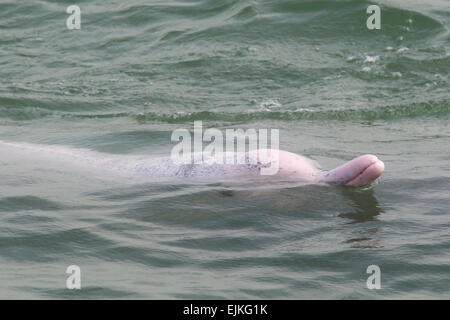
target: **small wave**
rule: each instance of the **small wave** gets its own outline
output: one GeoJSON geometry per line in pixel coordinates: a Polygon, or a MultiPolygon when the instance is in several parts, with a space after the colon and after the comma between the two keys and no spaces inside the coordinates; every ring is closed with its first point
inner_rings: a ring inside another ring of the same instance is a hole
{"type": "Polygon", "coordinates": [[[33,196],[22,196],[20,197],[8,197],[0,199],[0,209],[3,211],[14,212],[14,211],[37,210],[59,210],[63,207],[59,204],[48,200],[33,196]]]}
{"type": "Polygon", "coordinates": [[[369,120],[406,118],[422,116],[437,116],[450,114],[450,100],[435,102],[427,102],[411,104],[410,105],[386,106],[376,108],[358,109],[328,110],[324,110],[316,111],[309,109],[302,108],[294,111],[257,111],[242,113],[231,113],[206,111],[186,113],[166,114],[160,114],[151,112],[147,113],[141,113],[137,115],[130,115],[140,122],[159,121],[171,123],[182,123],[191,122],[197,120],[204,120],[234,122],[265,120],[282,120],[286,121],[305,120],[369,120]]]}
{"type": "Polygon", "coordinates": [[[153,113],[144,113],[134,116],[139,121],[161,121],[171,123],[180,123],[191,122],[197,120],[205,120],[234,122],[264,120],[283,120],[287,121],[302,120],[371,120],[405,118],[424,116],[434,116],[450,114],[450,101],[446,100],[441,102],[430,102],[418,103],[405,106],[401,105],[395,106],[387,106],[370,109],[353,109],[314,111],[310,109],[299,109],[295,111],[259,111],[244,113],[225,113],[205,111],[182,114],[165,115],[153,113]]]}
{"type": "MultiPolygon", "coordinates": [[[[244,112],[230,112],[208,111],[167,113],[149,112],[122,112],[100,113],[67,113],[58,111],[44,110],[39,108],[11,109],[0,108],[0,118],[5,118],[13,120],[31,120],[49,117],[65,119],[99,119],[130,118],[140,123],[157,122],[161,122],[173,124],[182,123],[189,123],[197,120],[229,122],[238,123],[248,121],[271,120],[289,121],[304,120],[384,120],[425,116],[441,116],[450,114],[450,100],[444,100],[442,101],[434,101],[415,103],[407,105],[391,105],[372,108],[350,109],[315,110],[311,108],[300,108],[284,111],[277,107],[278,104],[270,103],[268,107],[265,103],[260,104],[261,109],[244,112]]],[[[400,77],[401,73],[392,76],[400,77]]]]}

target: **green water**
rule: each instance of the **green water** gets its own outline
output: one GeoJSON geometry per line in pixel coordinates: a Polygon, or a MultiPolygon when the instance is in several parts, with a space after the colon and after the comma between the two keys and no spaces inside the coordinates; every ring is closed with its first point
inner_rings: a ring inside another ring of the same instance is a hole
{"type": "Polygon", "coordinates": [[[361,189],[313,185],[294,187],[258,186],[247,183],[228,185],[211,181],[207,183],[134,180],[87,170],[77,170],[72,163],[57,166],[36,156],[20,157],[0,147],[0,298],[90,298],[209,299],[216,298],[323,299],[450,298],[450,160],[450,102],[449,85],[450,63],[450,2],[446,0],[406,1],[201,0],[193,1],[16,1],[0,0],[0,140],[12,143],[28,143],[88,149],[113,156],[146,155],[150,158],[170,155],[172,130],[193,127],[193,120],[202,120],[206,128],[280,128],[280,148],[308,156],[328,170],[363,153],[376,154],[386,165],[385,173],[376,186],[361,189]],[[65,9],[73,3],[81,7],[81,30],[67,30],[65,9]],[[381,30],[366,29],[366,9],[371,3],[381,6],[381,30]],[[66,269],[70,264],[81,267],[81,290],[66,290],[66,269]],[[378,265],[381,270],[381,290],[369,290],[366,285],[368,265],[378,265]]]}

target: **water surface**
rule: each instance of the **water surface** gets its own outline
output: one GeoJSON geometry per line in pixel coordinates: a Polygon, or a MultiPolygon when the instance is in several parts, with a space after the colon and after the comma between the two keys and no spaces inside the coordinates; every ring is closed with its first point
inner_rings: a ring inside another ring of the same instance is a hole
{"type": "Polygon", "coordinates": [[[195,1],[77,1],[82,11],[82,30],[68,30],[65,23],[69,2],[1,0],[0,5],[0,140],[87,149],[113,156],[168,156],[174,144],[169,139],[175,128],[191,128],[194,120],[202,120],[205,127],[226,128],[280,128],[280,148],[315,159],[327,170],[364,153],[374,153],[386,163],[386,173],[373,188],[348,188],[313,185],[291,186],[179,181],[149,181],[74,169],[71,163],[59,166],[31,157],[18,157],[0,148],[0,298],[238,299],[340,299],[449,298],[450,259],[449,214],[450,164],[450,106],[449,85],[450,63],[450,2],[442,0],[410,1],[199,0],[195,1]],[[382,7],[382,30],[369,31],[365,26],[367,6],[376,3],[382,7]],[[82,291],[66,290],[66,267],[75,264],[82,268],[82,291]],[[367,290],[367,266],[381,266],[382,290],[367,290]]]}

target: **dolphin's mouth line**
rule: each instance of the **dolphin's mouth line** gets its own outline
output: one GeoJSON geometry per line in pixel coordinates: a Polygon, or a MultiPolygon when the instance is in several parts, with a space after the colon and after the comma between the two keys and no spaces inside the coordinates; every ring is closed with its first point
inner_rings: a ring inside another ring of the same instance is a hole
{"type": "Polygon", "coordinates": [[[356,179],[362,175],[369,169],[379,161],[378,158],[377,160],[371,163],[361,171],[357,174],[348,180],[343,183],[345,185],[351,182],[356,179]]]}
{"type": "Polygon", "coordinates": [[[367,167],[362,171],[351,178],[349,179],[344,181],[343,183],[345,186],[348,182],[349,183],[355,179],[363,174],[369,167],[373,165],[372,163],[371,165],[367,167]]]}

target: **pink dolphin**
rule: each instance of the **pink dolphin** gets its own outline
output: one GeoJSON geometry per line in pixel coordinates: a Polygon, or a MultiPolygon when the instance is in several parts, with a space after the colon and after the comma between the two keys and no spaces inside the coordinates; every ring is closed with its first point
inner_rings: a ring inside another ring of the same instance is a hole
{"type": "MultiPolygon", "coordinates": [[[[82,149],[74,149],[62,146],[50,146],[22,143],[9,143],[0,141],[0,152],[3,161],[6,156],[11,156],[13,161],[20,159],[32,159],[36,161],[40,158],[46,163],[52,164],[57,168],[61,162],[70,162],[84,168],[99,168],[129,175],[141,176],[145,178],[149,177],[206,178],[210,180],[214,178],[230,178],[236,181],[242,181],[246,178],[260,176],[275,180],[282,180],[299,181],[309,183],[326,183],[353,186],[360,186],[372,184],[384,171],[384,163],[373,155],[364,155],[356,158],[330,171],[323,171],[313,160],[290,152],[273,149],[267,149],[253,150],[247,153],[232,153],[227,156],[233,160],[231,164],[210,164],[206,163],[194,164],[190,163],[180,164],[174,163],[172,159],[155,159],[144,156],[126,156],[108,155],[82,149]]],[[[205,155],[199,154],[205,160],[205,155]]]]}
{"type": "Polygon", "coordinates": [[[266,166],[276,166],[276,173],[272,174],[277,178],[297,179],[303,181],[320,183],[321,182],[351,186],[360,186],[369,185],[382,175],[384,168],[384,163],[375,156],[370,154],[360,156],[332,170],[328,171],[320,170],[314,161],[302,156],[287,151],[269,149],[255,150],[249,153],[252,157],[256,156],[260,159],[269,159],[261,162],[266,163],[266,166]],[[277,164],[275,159],[279,159],[277,164]]]}

